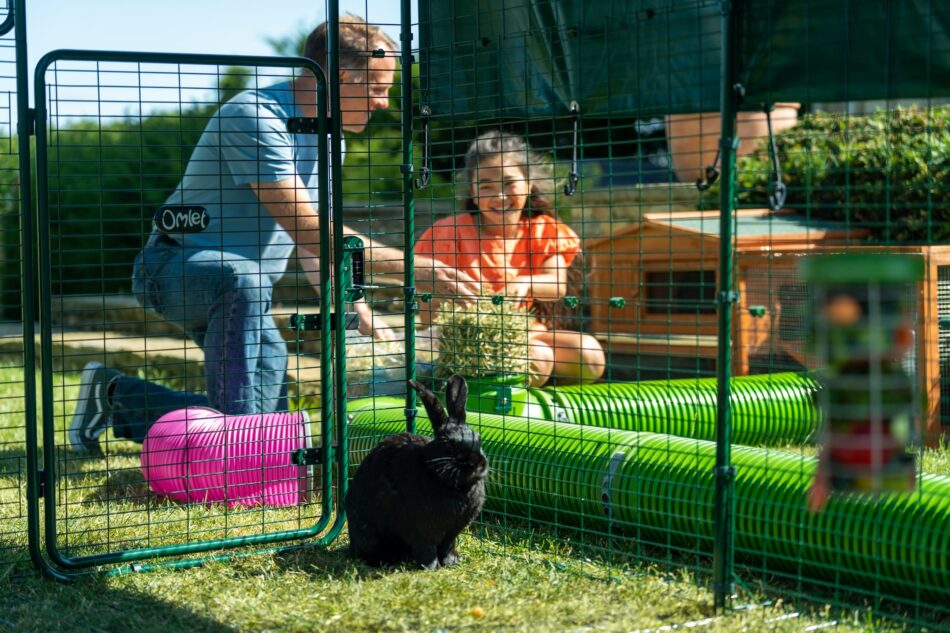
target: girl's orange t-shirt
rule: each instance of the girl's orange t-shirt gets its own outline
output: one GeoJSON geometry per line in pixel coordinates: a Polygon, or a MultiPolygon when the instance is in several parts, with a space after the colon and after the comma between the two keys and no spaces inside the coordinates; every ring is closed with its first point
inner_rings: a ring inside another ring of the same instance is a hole
{"type": "Polygon", "coordinates": [[[500,290],[505,282],[519,276],[543,273],[543,263],[550,258],[560,254],[568,267],[580,252],[580,239],[569,226],[548,215],[541,215],[521,220],[517,237],[511,238],[480,236],[476,216],[471,213],[464,213],[439,220],[422,235],[416,243],[415,254],[422,256],[427,256],[468,273],[476,280],[489,282],[495,290],[500,290]]]}

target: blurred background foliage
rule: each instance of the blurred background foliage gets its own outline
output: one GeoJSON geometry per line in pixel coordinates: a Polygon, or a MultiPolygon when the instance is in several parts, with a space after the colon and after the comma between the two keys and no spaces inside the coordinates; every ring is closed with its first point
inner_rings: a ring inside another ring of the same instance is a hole
{"type": "MultiPolygon", "coordinates": [[[[950,242],[950,107],[938,106],[933,108],[901,107],[861,116],[819,112],[804,115],[796,125],[776,136],[777,155],[782,179],[788,191],[785,207],[818,219],[837,221],[868,229],[871,242],[929,244],[950,242]]],[[[740,206],[765,207],[774,175],[767,144],[763,140],[752,154],[740,158],[737,163],[738,194],[740,206]]],[[[706,193],[707,208],[718,206],[718,186],[706,193]]]]}

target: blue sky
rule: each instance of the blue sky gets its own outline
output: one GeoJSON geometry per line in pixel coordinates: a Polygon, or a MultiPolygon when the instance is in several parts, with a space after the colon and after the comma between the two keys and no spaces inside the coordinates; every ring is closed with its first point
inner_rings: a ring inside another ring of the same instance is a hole
{"type": "MultiPolygon", "coordinates": [[[[31,71],[42,54],[57,48],[70,48],[265,55],[273,53],[265,38],[286,36],[305,28],[312,28],[326,17],[326,3],[319,0],[27,0],[28,47],[31,71]]],[[[381,25],[398,41],[399,0],[339,0],[340,12],[350,11],[381,25]]]]}

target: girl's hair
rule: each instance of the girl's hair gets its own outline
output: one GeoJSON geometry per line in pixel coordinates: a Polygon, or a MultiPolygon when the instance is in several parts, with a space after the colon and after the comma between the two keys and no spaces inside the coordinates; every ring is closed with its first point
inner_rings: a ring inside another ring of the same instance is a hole
{"type": "Polygon", "coordinates": [[[459,186],[465,193],[465,209],[472,213],[478,213],[479,210],[471,193],[472,187],[475,183],[480,162],[488,158],[501,157],[521,166],[530,185],[530,192],[524,216],[531,217],[543,214],[553,215],[553,203],[551,199],[554,187],[553,167],[549,158],[531,149],[527,142],[519,136],[498,130],[492,130],[482,134],[471,144],[464,157],[464,172],[459,186]]]}

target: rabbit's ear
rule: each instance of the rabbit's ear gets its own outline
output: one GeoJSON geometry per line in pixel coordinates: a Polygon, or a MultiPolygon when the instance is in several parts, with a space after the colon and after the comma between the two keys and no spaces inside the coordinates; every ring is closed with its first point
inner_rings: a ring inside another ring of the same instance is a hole
{"type": "Polygon", "coordinates": [[[437,396],[429,389],[424,385],[414,380],[410,380],[409,383],[418,393],[428,414],[429,419],[434,433],[437,433],[448,421],[448,417],[437,396]]]}
{"type": "Polygon", "coordinates": [[[465,408],[468,396],[469,389],[464,377],[458,374],[454,374],[449,378],[446,390],[446,407],[449,415],[449,419],[458,424],[465,422],[465,408]]]}

